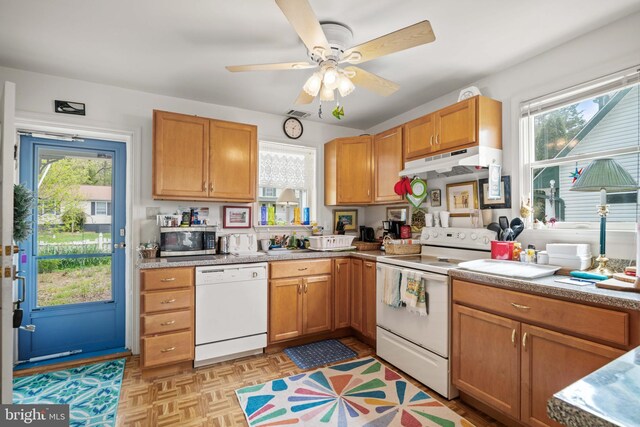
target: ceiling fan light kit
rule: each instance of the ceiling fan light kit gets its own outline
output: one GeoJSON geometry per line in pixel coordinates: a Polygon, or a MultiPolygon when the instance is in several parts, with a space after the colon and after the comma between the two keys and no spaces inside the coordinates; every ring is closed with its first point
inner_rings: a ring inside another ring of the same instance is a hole
{"type": "Polygon", "coordinates": [[[334,22],[319,23],[308,0],[274,0],[306,47],[311,62],[294,62],[275,64],[263,64],[232,66],[225,67],[232,72],[249,71],[294,70],[318,67],[316,71],[307,79],[300,94],[296,100],[296,104],[310,104],[319,93],[321,101],[334,101],[336,89],[343,98],[354,91],[356,84],[382,96],[388,96],[399,89],[399,85],[360,68],[352,66],[343,69],[338,66],[343,63],[358,64],[383,56],[417,46],[433,42],[435,38],[430,22],[426,20],[352,47],[353,34],[350,28],[343,24],[334,22]]]}

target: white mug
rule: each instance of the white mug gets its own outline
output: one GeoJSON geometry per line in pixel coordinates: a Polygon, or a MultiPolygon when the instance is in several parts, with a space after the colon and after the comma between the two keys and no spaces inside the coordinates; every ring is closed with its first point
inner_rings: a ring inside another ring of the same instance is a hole
{"type": "Polygon", "coordinates": [[[425,213],[425,226],[428,227],[433,227],[433,223],[434,217],[432,213],[425,213]]]}
{"type": "Polygon", "coordinates": [[[441,227],[446,228],[450,227],[449,226],[449,222],[450,212],[446,211],[442,211],[439,213],[440,217],[441,227]]]}
{"type": "Polygon", "coordinates": [[[262,239],[260,240],[261,244],[261,249],[264,251],[268,251],[270,246],[270,240],[268,239],[262,239]]]}

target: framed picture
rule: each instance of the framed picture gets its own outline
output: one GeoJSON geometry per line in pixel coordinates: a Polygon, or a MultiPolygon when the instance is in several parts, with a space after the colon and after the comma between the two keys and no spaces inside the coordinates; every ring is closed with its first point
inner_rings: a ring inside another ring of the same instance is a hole
{"type": "Polygon", "coordinates": [[[223,228],[251,228],[251,214],[252,208],[249,206],[223,206],[223,228]]]}
{"type": "Polygon", "coordinates": [[[386,207],[387,217],[387,221],[403,221],[407,222],[407,219],[409,210],[409,206],[399,206],[395,207],[386,207]]]}
{"type": "Polygon", "coordinates": [[[470,216],[472,210],[478,209],[478,186],[477,181],[470,181],[466,182],[446,184],[447,209],[450,213],[451,217],[465,217],[470,216]]]}
{"type": "Polygon", "coordinates": [[[479,189],[480,209],[506,209],[511,208],[511,193],[510,176],[502,176],[500,180],[500,191],[501,197],[497,199],[489,199],[488,195],[489,193],[489,178],[479,179],[479,189]]]}
{"type": "Polygon", "coordinates": [[[357,219],[357,209],[351,210],[333,210],[333,219],[334,232],[336,231],[335,229],[338,222],[342,222],[344,225],[344,230],[348,232],[349,231],[357,231],[358,226],[357,219]]]}
{"type": "Polygon", "coordinates": [[[440,207],[441,205],[441,190],[439,189],[432,189],[434,190],[430,190],[429,196],[430,195],[431,206],[434,207],[440,207]]]}

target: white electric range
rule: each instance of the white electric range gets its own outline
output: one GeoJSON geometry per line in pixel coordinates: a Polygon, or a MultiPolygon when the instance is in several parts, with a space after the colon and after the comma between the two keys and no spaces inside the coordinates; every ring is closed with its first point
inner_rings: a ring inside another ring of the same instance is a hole
{"type": "Polygon", "coordinates": [[[377,298],[377,354],[381,357],[448,399],[456,398],[458,393],[451,383],[450,348],[451,344],[451,292],[448,270],[456,267],[459,262],[490,257],[490,242],[497,237],[495,232],[485,229],[455,228],[423,228],[420,240],[422,247],[420,255],[390,255],[378,259],[376,292],[377,298]],[[395,308],[383,303],[385,277],[394,277],[394,270],[404,274],[420,275],[426,285],[428,313],[425,317],[412,313],[401,307],[395,308]]]}

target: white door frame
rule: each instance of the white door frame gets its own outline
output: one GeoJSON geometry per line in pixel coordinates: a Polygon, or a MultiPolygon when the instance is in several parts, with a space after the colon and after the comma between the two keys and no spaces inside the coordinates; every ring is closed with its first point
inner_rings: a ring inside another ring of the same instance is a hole
{"type": "Polygon", "coordinates": [[[0,100],[0,122],[1,130],[0,141],[1,153],[0,176],[2,188],[0,204],[2,214],[0,231],[1,239],[0,245],[1,261],[0,281],[1,287],[0,298],[0,404],[10,404],[13,400],[13,368],[14,346],[13,311],[14,292],[13,279],[14,268],[13,243],[13,189],[15,172],[14,145],[16,135],[14,126],[16,85],[11,82],[4,82],[4,86],[0,100]],[[9,254],[5,251],[9,247],[9,254]]]}
{"type": "Polygon", "coordinates": [[[55,117],[56,121],[49,115],[34,114],[18,111],[16,115],[16,124],[15,128],[19,131],[44,132],[76,135],[79,137],[124,142],[126,146],[126,217],[125,296],[126,311],[125,320],[126,329],[125,346],[135,354],[139,352],[139,344],[137,338],[139,334],[139,323],[135,320],[139,318],[139,298],[134,293],[136,281],[135,277],[137,254],[136,249],[140,243],[140,235],[134,230],[140,230],[138,219],[134,225],[134,208],[141,209],[133,200],[140,200],[139,169],[134,167],[135,162],[139,159],[142,132],[140,128],[134,130],[117,128],[110,124],[100,123],[82,119],[82,124],[76,124],[77,118],[55,117]]]}

